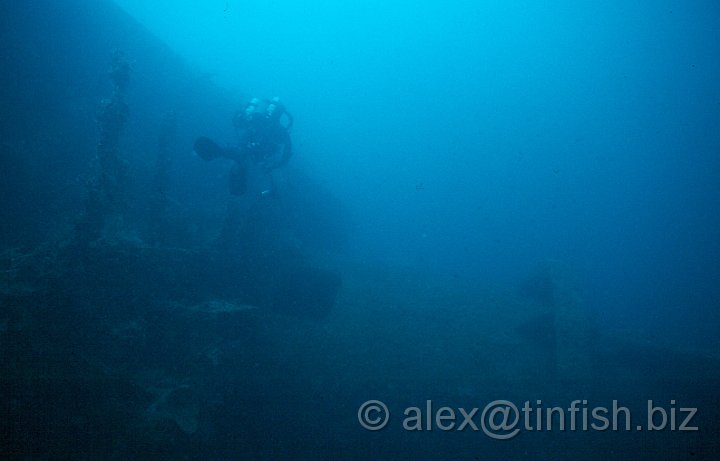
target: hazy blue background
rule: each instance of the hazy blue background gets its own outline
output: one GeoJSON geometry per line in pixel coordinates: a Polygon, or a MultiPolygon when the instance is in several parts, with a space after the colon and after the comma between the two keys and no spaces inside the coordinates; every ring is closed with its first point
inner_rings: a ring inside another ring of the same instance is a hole
{"type": "MultiPolygon", "coordinates": [[[[120,0],[116,1],[215,82],[244,96],[281,96],[295,116],[296,156],[291,161],[328,185],[350,208],[358,224],[351,239],[354,255],[494,283],[511,284],[546,261],[555,261],[576,276],[586,302],[598,311],[600,318],[620,331],[662,337],[675,344],[704,347],[716,351],[720,313],[720,180],[720,8],[716,2],[642,1],[576,2],[480,1],[305,1],[243,2],[235,0],[189,1],[120,0]]],[[[233,141],[229,119],[225,141],[233,141]]]]}

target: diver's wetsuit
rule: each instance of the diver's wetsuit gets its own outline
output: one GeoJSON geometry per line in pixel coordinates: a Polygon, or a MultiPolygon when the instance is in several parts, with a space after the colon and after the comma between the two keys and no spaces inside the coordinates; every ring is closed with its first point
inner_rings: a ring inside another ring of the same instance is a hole
{"type": "Polygon", "coordinates": [[[277,121],[269,118],[263,114],[253,114],[251,118],[237,116],[234,122],[240,139],[238,147],[229,150],[227,157],[237,161],[230,174],[230,192],[234,195],[243,195],[247,189],[248,171],[253,170],[258,175],[264,176],[265,185],[261,187],[263,195],[273,192],[272,179],[269,174],[272,170],[286,165],[292,155],[292,144],[288,129],[277,121]]]}
{"type": "Polygon", "coordinates": [[[222,148],[208,138],[202,136],[196,140],[194,147],[195,152],[205,160],[211,160],[217,158],[226,158],[234,160],[235,164],[230,173],[230,182],[229,187],[231,194],[238,196],[245,194],[248,188],[248,176],[252,173],[253,179],[259,183],[260,195],[265,196],[274,194],[274,186],[270,172],[287,164],[292,154],[292,146],[289,130],[292,125],[292,116],[284,110],[280,104],[275,100],[266,103],[268,108],[274,104],[278,108],[274,111],[255,111],[258,100],[253,100],[243,112],[239,112],[232,121],[238,133],[239,142],[236,147],[222,148]],[[288,120],[287,126],[280,123],[280,119],[284,114],[288,120]]]}

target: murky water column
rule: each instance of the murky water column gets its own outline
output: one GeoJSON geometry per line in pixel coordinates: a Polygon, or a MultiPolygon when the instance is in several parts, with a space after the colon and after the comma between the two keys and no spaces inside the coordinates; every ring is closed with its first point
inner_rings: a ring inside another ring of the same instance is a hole
{"type": "Polygon", "coordinates": [[[158,141],[158,148],[154,175],[153,180],[150,213],[151,228],[150,233],[150,240],[153,245],[160,245],[166,241],[169,227],[168,216],[169,201],[167,191],[169,184],[171,161],[174,150],[178,124],[177,115],[173,110],[163,114],[158,141]]]}

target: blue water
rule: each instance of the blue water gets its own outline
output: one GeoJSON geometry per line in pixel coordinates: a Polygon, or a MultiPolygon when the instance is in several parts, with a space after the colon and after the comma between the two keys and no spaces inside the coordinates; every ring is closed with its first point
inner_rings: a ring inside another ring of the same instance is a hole
{"type": "Polygon", "coordinates": [[[408,266],[507,283],[546,260],[558,260],[572,267],[586,291],[585,299],[611,327],[617,323],[704,347],[716,346],[720,297],[720,182],[720,89],[720,10],[715,2],[604,2],[599,6],[557,1],[550,5],[534,2],[253,2],[151,2],[120,0],[123,7],[217,83],[245,95],[281,95],[299,121],[295,134],[299,147],[295,162],[324,180],[357,217],[352,249],[364,258],[394,261],[408,266]]]}
{"type": "Polygon", "coordinates": [[[0,5],[0,459],[299,459],[303,460],[664,459],[717,459],[720,446],[720,130],[720,6],[715,2],[433,1],[241,1],[43,0],[36,6],[0,5]],[[481,430],[419,430],[404,428],[403,409],[477,408],[476,425],[486,404],[498,400],[567,410],[578,399],[582,408],[627,406],[634,424],[644,422],[650,400],[664,409],[697,408],[696,431],[530,430],[502,441],[481,430]],[[224,147],[238,142],[231,120],[250,98],[279,96],[293,117],[293,158],[273,175],[279,194],[271,200],[229,196],[230,159],[202,160],[191,151],[195,138],[205,135],[224,147]],[[357,412],[365,401],[384,401],[392,415],[384,430],[365,430],[357,412]],[[116,50],[129,65],[130,84],[120,92],[108,72],[116,50]],[[102,166],[103,141],[114,126],[120,134],[110,146],[119,163],[102,166]],[[107,124],[108,100],[127,103],[127,118],[107,124]]]}

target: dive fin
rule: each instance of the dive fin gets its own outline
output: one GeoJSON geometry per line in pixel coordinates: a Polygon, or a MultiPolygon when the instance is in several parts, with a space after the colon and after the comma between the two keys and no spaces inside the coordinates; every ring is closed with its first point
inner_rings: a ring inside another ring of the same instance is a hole
{"type": "Polygon", "coordinates": [[[224,150],[216,143],[210,139],[206,137],[199,137],[195,142],[193,148],[194,152],[199,156],[205,160],[211,160],[225,156],[224,155],[224,150]]]}

